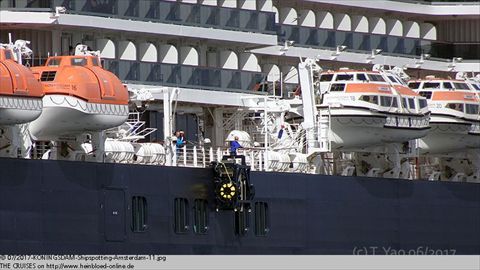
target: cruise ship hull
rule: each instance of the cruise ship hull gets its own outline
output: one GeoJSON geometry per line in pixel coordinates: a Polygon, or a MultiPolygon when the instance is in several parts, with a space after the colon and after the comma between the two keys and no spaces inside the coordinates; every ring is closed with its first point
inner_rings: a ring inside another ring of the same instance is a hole
{"type": "Polygon", "coordinates": [[[256,194],[252,203],[265,202],[268,206],[268,232],[266,236],[255,236],[255,211],[250,214],[249,229],[245,236],[236,235],[234,228],[234,212],[225,210],[215,211],[213,169],[58,161],[6,159],[1,158],[0,165],[0,254],[50,253],[55,254],[306,254],[353,254],[361,250],[377,254],[392,254],[396,252],[425,252],[429,254],[476,254],[480,253],[480,184],[431,181],[419,181],[264,172],[251,172],[251,183],[255,186],[256,194]],[[186,233],[178,234],[174,231],[174,198],[186,198],[190,204],[190,228],[186,233]],[[132,196],[144,196],[147,203],[147,227],[145,232],[132,232],[132,196]],[[192,231],[194,222],[192,206],[195,199],[208,200],[208,232],[199,236],[192,231]]]}

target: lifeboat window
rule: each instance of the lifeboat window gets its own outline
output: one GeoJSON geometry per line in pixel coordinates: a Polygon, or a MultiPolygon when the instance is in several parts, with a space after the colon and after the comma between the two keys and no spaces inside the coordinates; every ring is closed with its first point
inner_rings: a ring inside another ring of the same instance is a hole
{"type": "Polygon", "coordinates": [[[423,86],[423,89],[439,89],[440,87],[440,83],[436,82],[425,82],[423,86]]]}
{"type": "Polygon", "coordinates": [[[398,107],[398,103],[397,98],[393,98],[391,107],[393,107],[397,108],[398,107]]]}
{"type": "Polygon", "coordinates": [[[408,87],[412,89],[418,89],[420,85],[420,83],[418,82],[411,82],[413,83],[408,83],[408,87]]]}
{"type": "Polygon", "coordinates": [[[59,66],[61,61],[61,58],[50,58],[47,63],[46,66],[59,66]]]}
{"type": "Polygon", "coordinates": [[[466,113],[469,114],[478,114],[479,112],[479,105],[471,104],[466,104],[466,113]]]}
{"type": "Polygon", "coordinates": [[[472,85],[475,90],[480,91],[480,84],[472,84],[472,85]]]}
{"type": "Polygon", "coordinates": [[[361,100],[375,104],[378,104],[378,96],[372,96],[364,95],[366,96],[361,96],[360,99],[361,100]]]}
{"type": "Polygon", "coordinates": [[[93,59],[92,57],[92,65],[95,66],[99,66],[99,62],[98,58],[94,57],[93,59]]]}
{"type": "Polygon", "coordinates": [[[336,92],[344,91],[345,87],[345,84],[341,84],[335,83],[336,84],[332,84],[330,88],[331,93],[333,90],[333,92],[338,91],[336,92]]]}
{"type": "Polygon", "coordinates": [[[380,75],[376,74],[368,74],[368,76],[370,80],[370,81],[379,82],[385,82],[384,78],[380,75]]]}
{"type": "Polygon", "coordinates": [[[444,82],[443,84],[443,88],[446,89],[453,89],[454,88],[452,84],[453,83],[448,82],[444,82]]]}
{"type": "Polygon", "coordinates": [[[324,74],[320,76],[320,82],[331,81],[333,77],[333,74],[324,74]]]}
{"type": "Polygon", "coordinates": [[[71,65],[76,66],[83,66],[87,65],[87,59],[85,58],[72,58],[71,61],[71,65]]]}
{"type": "Polygon", "coordinates": [[[336,79],[336,81],[353,81],[353,74],[337,74],[336,79]]]}
{"type": "Polygon", "coordinates": [[[419,95],[425,97],[427,99],[431,99],[432,95],[432,92],[428,91],[421,91],[420,90],[419,95]]]}
{"type": "Polygon", "coordinates": [[[389,77],[388,75],[389,80],[393,83],[399,83],[398,80],[397,81],[395,77],[390,75],[389,77]]]}
{"type": "Polygon", "coordinates": [[[470,90],[467,84],[463,83],[453,83],[455,87],[455,89],[462,90],[470,90]]]}
{"type": "Polygon", "coordinates": [[[463,107],[464,107],[462,103],[450,103],[445,106],[448,108],[462,112],[463,112],[463,107]]]}
{"type": "Polygon", "coordinates": [[[174,203],[174,227],[175,233],[179,234],[183,234],[188,232],[189,228],[189,211],[188,200],[185,198],[175,198],[174,203]]]}
{"type": "Polygon", "coordinates": [[[13,55],[11,51],[10,50],[6,50],[4,51],[5,53],[5,59],[8,60],[13,60],[13,55]]]}
{"type": "Polygon", "coordinates": [[[415,109],[415,99],[413,98],[408,98],[408,102],[410,110],[411,109],[415,109]]]}
{"type": "Polygon", "coordinates": [[[139,196],[136,196],[132,197],[132,203],[131,207],[132,211],[132,224],[131,228],[133,232],[144,232],[147,228],[147,205],[146,198],[144,197],[139,196]]]}
{"type": "Polygon", "coordinates": [[[356,79],[359,81],[368,81],[368,80],[365,74],[361,73],[357,74],[356,75],[356,79]]]}
{"type": "Polygon", "coordinates": [[[268,207],[267,203],[263,202],[256,202],[255,205],[255,235],[258,236],[266,236],[269,230],[269,216],[268,207]]]}
{"type": "Polygon", "coordinates": [[[209,226],[208,213],[208,204],[206,200],[200,199],[196,199],[194,202],[194,227],[193,227],[195,234],[206,234],[208,230],[209,226]]]}
{"type": "Polygon", "coordinates": [[[408,108],[407,103],[407,98],[402,98],[402,107],[404,108],[408,108]]]}
{"type": "Polygon", "coordinates": [[[425,99],[419,99],[419,105],[420,109],[422,109],[426,107],[427,107],[427,100],[425,99]]]}
{"type": "Polygon", "coordinates": [[[243,236],[247,234],[249,229],[250,218],[249,213],[246,209],[242,211],[236,211],[234,217],[234,224],[235,234],[238,235],[243,236]]]}
{"type": "Polygon", "coordinates": [[[381,96],[380,98],[380,102],[381,106],[387,107],[391,107],[392,103],[392,97],[385,96],[381,96]]]}

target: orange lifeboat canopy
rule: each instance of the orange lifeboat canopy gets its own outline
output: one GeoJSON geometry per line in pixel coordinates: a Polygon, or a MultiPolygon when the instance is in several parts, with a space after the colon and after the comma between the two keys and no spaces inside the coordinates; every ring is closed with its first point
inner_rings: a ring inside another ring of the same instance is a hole
{"type": "Polygon", "coordinates": [[[9,49],[4,48],[0,48],[0,96],[17,96],[39,98],[43,97],[42,86],[27,67],[19,64],[14,60],[13,52],[9,49]]]}
{"type": "Polygon", "coordinates": [[[36,77],[40,80],[43,85],[45,94],[67,95],[76,97],[90,103],[96,103],[122,105],[127,105],[129,98],[127,90],[116,76],[112,73],[102,68],[98,57],[94,56],[57,56],[48,58],[45,66],[32,68],[36,77]]]}

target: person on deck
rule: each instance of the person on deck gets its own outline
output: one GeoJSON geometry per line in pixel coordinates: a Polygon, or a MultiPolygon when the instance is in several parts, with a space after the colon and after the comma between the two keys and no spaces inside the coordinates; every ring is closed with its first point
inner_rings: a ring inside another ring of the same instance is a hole
{"type": "Polygon", "coordinates": [[[230,155],[232,156],[236,156],[237,154],[237,149],[242,148],[242,147],[239,142],[238,143],[239,137],[237,136],[235,136],[233,141],[230,142],[230,155]]]}

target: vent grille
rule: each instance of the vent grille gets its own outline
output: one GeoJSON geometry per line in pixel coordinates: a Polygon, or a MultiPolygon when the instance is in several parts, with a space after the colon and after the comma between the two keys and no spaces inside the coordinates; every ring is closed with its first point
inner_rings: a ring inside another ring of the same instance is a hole
{"type": "Polygon", "coordinates": [[[41,76],[40,81],[54,81],[56,75],[56,71],[45,71],[43,72],[42,72],[41,76]]]}

